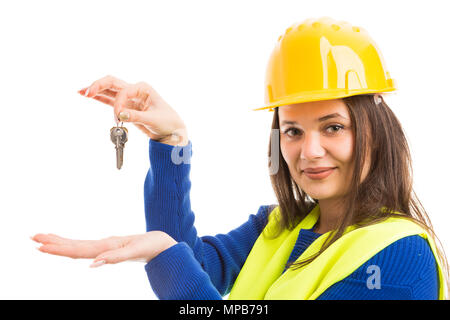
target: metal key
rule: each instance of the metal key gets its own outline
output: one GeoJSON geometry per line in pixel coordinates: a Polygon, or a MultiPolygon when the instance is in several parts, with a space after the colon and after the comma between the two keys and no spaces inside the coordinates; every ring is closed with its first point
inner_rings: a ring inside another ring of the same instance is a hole
{"type": "Polygon", "coordinates": [[[128,132],[126,128],[121,125],[120,127],[116,126],[110,129],[110,133],[111,141],[115,144],[116,152],[116,159],[117,169],[121,169],[121,168],[123,164],[123,151],[126,141],[127,143],[128,137],[128,132]]]}

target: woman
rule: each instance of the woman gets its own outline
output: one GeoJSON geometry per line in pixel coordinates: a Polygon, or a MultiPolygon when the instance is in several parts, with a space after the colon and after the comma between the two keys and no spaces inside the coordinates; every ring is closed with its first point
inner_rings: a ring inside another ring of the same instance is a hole
{"type": "Polygon", "coordinates": [[[448,266],[444,252],[436,247],[432,225],[413,192],[408,146],[400,124],[379,93],[395,90],[377,47],[363,29],[328,18],[323,18],[292,25],[279,39],[269,61],[266,82],[266,107],[274,112],[269,151],[271,179],[279,204],[261,206],[255,215],[250,215],[246,223],[226,234],[199,237],[193,224],[194,215],[190,207],[190,158],[193,150],[183,121],[152,87],[144,83],[132,85],[110,76],[100,79],[78,93],[113,106],[117,121],[132,122],[149,137],[150,168],[145,181],[145,206],[148,233],[124,237],[115,237],[94,241],[69,240],[55,235],[36,234],[32,239],[43,244],[39,249],[43,252],[75,258],[94,258],[93,267],[135,259],[143,260],[153,290],[160,299],[219,299],[230,292],[230,299],[446,299],[448,266]]]}

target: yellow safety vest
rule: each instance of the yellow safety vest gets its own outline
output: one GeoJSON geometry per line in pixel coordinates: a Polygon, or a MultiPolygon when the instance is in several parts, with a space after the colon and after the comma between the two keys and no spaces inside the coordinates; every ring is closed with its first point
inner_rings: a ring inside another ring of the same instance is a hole
{"type": "MultiPolygon", "coordinates": [[[[321,213],[317,204],[306,217],[291,231],[285,229],[278,237],[271,239],[263,236],[274,231],[277,226],[280,215],[279,207],[275,208],[269,216],[268,223],[256,241],[230,292],[229,299],[255,300],[270,299],[268,300],[285,299],[311,300],[318,297],[332,285],[347,277],[377,253],[394,242],[404,237],[412,235],[419,235],[428,241],[437,262],[440,282],[439,295],[440,300],[446,299],[447,289],[440,261],[437,255],[434,241],[423,228],[416,223],[405,218],[397,218],[391,217],[379,223],[360,228],[353,226],[348,227],[343,236],[336,241],[321,254],[307,265],[295,270],[289,269],[282,273],[299,234],[300,229],[312,229],[321,213]]],[[[315,240],[302,254],[297,260],[298,261],[317,253],[329,234],[329,231],[315,240]]]]}

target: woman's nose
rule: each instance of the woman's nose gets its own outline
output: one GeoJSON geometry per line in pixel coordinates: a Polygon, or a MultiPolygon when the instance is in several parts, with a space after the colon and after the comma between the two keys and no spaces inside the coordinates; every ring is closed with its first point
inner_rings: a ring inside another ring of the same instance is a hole
{"type": "Polygon", "coordinates": [[[302,142],[301,151],[301,159],[310,160],[323,157],[325,154],[325,149],[322,147],[320,134],[310,133],[312,134],[305,134],[304,138],[302,142]]]}

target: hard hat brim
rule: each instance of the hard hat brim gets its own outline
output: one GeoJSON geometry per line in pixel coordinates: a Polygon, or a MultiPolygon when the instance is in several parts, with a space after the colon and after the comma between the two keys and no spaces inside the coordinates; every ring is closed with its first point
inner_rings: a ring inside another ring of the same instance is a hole
{"type": "Polygon", "coordinates": [[[300,103],[310,102],[317,101],[338,99],[356,95],[368,94],[377,93],[383,93],[392,92],[398,90],[393,86],[380,90],[381,89],[371,90],[363,89],[347,91],[348,92],[342,92],[342,90],[332,90],[311,92],[303,93],[300,95],[296,95],[290,96],[271,104],[267,105],[263,107],[252,109],[252,111],[271,109],[282,106],[300,103]]]}

